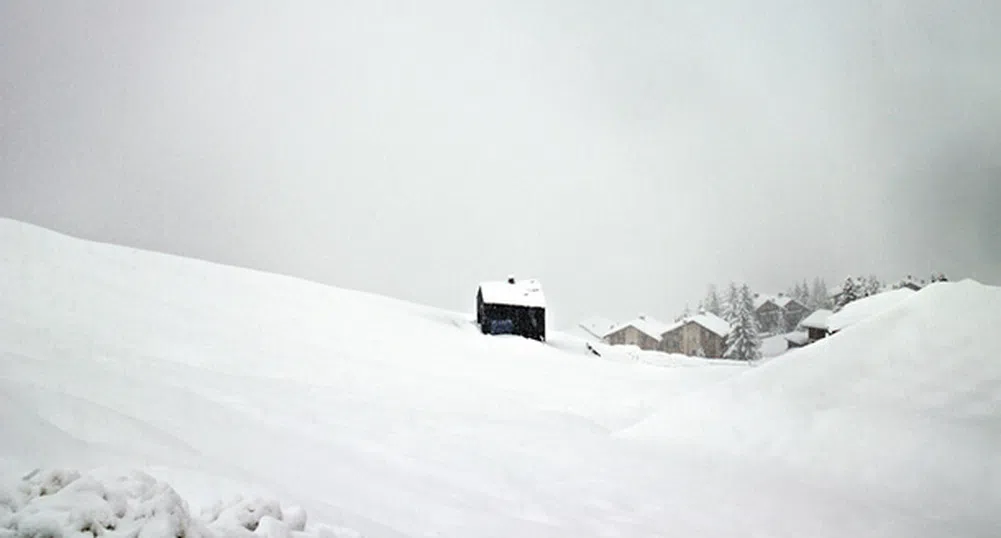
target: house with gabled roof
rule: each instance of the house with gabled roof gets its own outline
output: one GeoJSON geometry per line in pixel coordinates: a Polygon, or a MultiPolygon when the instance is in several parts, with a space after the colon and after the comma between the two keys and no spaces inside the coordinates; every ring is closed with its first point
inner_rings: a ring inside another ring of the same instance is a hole
{"type": "Polygon", "coordinates": [[[661,341],[660,350],[669,353],[678,353],[691,356],[696,356],[718,358],[722,357],[726,350],[726,338],[731,328],[728,322],[711,313],[705,312],[683,318],[666,329],[661,335],[661,341]]]}
{"type": "Polygon", "coordinates": [[[794,298],[779,292],[778,295],[755,294],[754,301],[755,316],[760,331],[767,333],[777,333],[795,326],[810,313],[809,308],[794,298]]]}
{"type": "Polygon", "coordinates": [[[599,341],[603,341],[604,336],[610,331],[616,327],[616,323],[603,317],[591,317],[577,324],[573,331],[587,340],[599,341]]]}
{"type": "Polygon", "coordinates": [[[661,335],[671,326],[645,315],[640,315],[635,319],[618,325],[609,330],[602,338],[606,343],[612,345],[633,345],[645,350],[659,350],[661,343],[661,335]]]}

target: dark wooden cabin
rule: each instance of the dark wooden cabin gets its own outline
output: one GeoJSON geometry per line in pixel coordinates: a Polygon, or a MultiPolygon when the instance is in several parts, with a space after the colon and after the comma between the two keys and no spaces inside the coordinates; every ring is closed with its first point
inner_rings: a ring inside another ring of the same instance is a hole
{"type": "Polygon", "coordinates": [[[512,334],[545,342],[546,336],[545,312],[546,306],[541,286],[537,280],[517,280],[510,276],[506,281],[481,283],[477,293],[477,322],[483,334],[512,334]]]}

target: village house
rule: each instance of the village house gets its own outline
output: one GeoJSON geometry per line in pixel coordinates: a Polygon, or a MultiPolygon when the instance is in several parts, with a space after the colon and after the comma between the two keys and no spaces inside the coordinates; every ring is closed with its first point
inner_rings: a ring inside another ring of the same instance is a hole
{"type": "Polygon", "coordinates": [[[722,357],[726,349],[726,337],[731,329],[727,322],[709,312],[687,317],[672,324],[667,324],[643,315],[634,320],[616,326],[603,337],[604,342],[611,345],[633,345],[645,350],[717,358],[722,357]]]}
{"type": "Polygon", "coordinates": [[[605,343],[612,345],[632,345],[644,350],[659,350],[661,345],[661,336],[670,326],[645,315],[641,315],[635,319],[612,328],[604,336],[605,343]]]}
{"type": "Polygon", "coordinates": [[[691,356],[718,358],[722,357],[726,350],[726,338],[730,330],[730,325],[724,320],[710,313],[702,313],[684,318],[671,326],[661,334],[661,343],[660,350],[669,353],[678,353],[691,356]]]}
{"type": "Polygon", "coordinates": [[[759,294],[755,294],[754,299],[754,312],[759,331],[766,333],[772,333],[776,332],[783,317],[783,311],[776,303],[773,297],[759,294]]]}
{"type": "Polygon", "coordinates": [[[517,280],[512,276],[505,281],[480,283],[476,298],[477,308],[477,323],[484,334],[511,334],[542,341],[546,340],[545,311],[546,307],[545,298],[540,284],[536,279],[517,280]]]}
{"type": "Polygon", "coordinates": [[[756,294],[754,298],[755,317],[761,332],[775,334],[796,327],[811,311],[798,300],[781,293],[775,296],[756,294]]]}

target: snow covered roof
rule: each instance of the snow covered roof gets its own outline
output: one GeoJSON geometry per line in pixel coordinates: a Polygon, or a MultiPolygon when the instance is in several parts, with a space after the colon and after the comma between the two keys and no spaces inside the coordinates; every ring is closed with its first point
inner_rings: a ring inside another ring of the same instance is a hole
{"type": "Polygon", "coordinates": [[[804,345],[809,343],[809,338],[807,333],[803,332],[792,332],[785,335],[784,337],[787,341],[797,345],[804,345]]]}
{"type": "Polygon", "coordinates": [[[844,328],[881,313],[894,307],[903,300],[917,292],[906,287],[894,290],[880,293],[854,301],[846,305],[839,311],[831,315],[828,321],[828,329],[832,331],[838,331],[844,328]]]}
{"type": "Polygon", "coordinates": [[[792,297],[787,295],[772,296],[774,295],[759,294],[754,300],[753,304],[755,309],[756,310],[766,303],[771,302],[781,308],[784,308],[796,300],[792,297]]]}
{"type": "Polygon", "coordinates": [[[818,309],[801,321],[799,325],[805,328],[822,329],[828,329],[828,320],[833,313],[831,310],[823,309],[818,309]]]}
{"type": "Polygon", "coordinates": [[[714,333],[722,337],[726,337],[730,331],[730,326],[728,322],[713,314],[707,312],[686,317],[666,327],[661,333],[662,334],[676,330],[682,327],[688,323],[695,323],[714,333]]]}
{"type": "Polygon", "coordinates": [[[794,302],[799,303],[792,297],[783,295],[776,298],[775,303],[782,308],[786,308],[789,304],[794,302]]]}
{"type": "Polygon", "coordinates": [[[610,332],[615,326],[615,322],[603,317],[591,317],[579,323],[578,327],[590,334],[596,337],[601,338],[610,332]]]}
{"type": "Polygon", "coordinates": [[[646,316],[641,315],[636,319],[617,325],[605,333],[605,336],[618,332],[623,329],[631,326],[650,337],[659,341],[664,333],[671,329],[672,325],[667,324],[646,316]]]}
{"type": "Polygon", "coordinates": [[[686,320],[698,324],[721,337],[726,337],[729,333],[731,328],[729,323],[716,315],[707,312],[692,316],[686,320]]]}
{"type": "Polygon", "coordinates": [[[539,281],[535,279],[529,279],[521,280],[512,278],[505,281],[498,281],[484,282],[480,284],[480,290],[484,303],[495,304],[545,308],[546,304],[544,295],[539,281]]]}

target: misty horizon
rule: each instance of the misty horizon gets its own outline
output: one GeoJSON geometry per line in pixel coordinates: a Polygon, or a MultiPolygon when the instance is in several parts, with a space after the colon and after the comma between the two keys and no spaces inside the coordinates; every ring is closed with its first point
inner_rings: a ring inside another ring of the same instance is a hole
{"type": "Polygon", "coordinates": [[[566,327],[594,314],[624,320],[641,313],[668,318],[696,305],[709,284],[745,283],[760,293],[776,293],[819,276],[835,287],[848,275],[876,275],[890,283],[909,274],[926,280],[932,272],[1001,285],[1001,34],[1001,7],[972,2],[849,2],[827,6],[754,5],[724,0],[709,5],[586,2],[541,8],[517,3],[466,4],[442,2],[393,9],[365,4],[170,3],[148,4],[8,2],[0,5],[0,215],[86,238],[278,273],[470,313],[479,282],[513,275],[542,281],[556,324],[566,327]]]}

